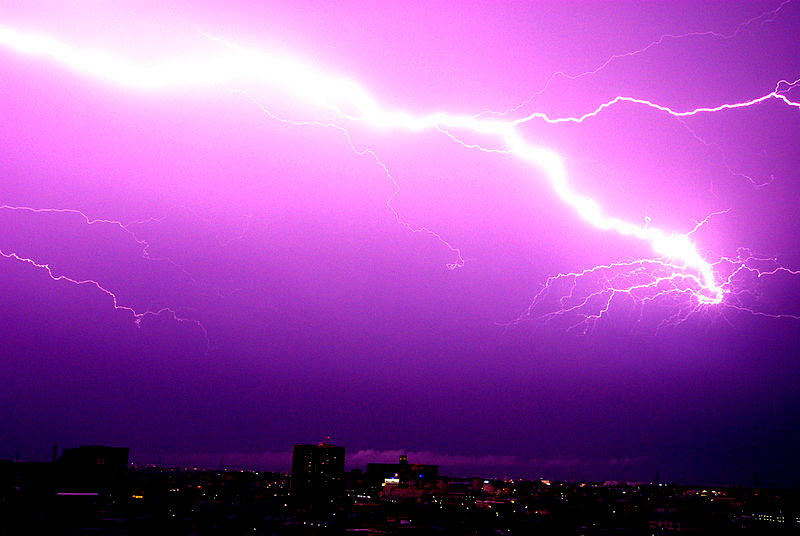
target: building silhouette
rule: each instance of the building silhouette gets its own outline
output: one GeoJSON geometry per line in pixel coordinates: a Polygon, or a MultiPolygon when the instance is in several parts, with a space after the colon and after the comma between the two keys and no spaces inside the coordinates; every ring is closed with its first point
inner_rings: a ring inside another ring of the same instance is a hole
{"type": "Polygon", "coordinates": [[[407,485],[413,482],[418,485],[434,483],[438,477],[438,465],[408,463],[407,455],[401,455],[398,463],[367,463],[366,479],[369,484],[374,487],[380,487],[386,484],[392,484],[407,485]]]}
{"type": "Polygon", "coordinates": [[[128,467],[129,449],[92,445],[63,449],[61,457],[55,463],[58,491],[60,495],[94,494],[107,497],[123,495],[128,467]]]}
{"type": "Polygon", "coordinates": [[[308,499],[333,497],[343,493],[343,487],[345,448],[325,443],[319,443],[318,445],[296,444],[293,449],[292,462],[291,487],[292,494],[299,498],[308,499]]]}

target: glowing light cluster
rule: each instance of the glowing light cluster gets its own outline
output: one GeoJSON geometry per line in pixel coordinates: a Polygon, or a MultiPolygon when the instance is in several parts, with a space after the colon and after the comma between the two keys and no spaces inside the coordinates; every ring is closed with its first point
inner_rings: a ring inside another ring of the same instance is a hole
{"type": "MultiPolygon", "coordinates": [[[[580,218],[597,229],[614,232],[648,243],[658,258],[606,266],[627,267],[625,283],[616,290],[613,284],[602,292],[633,292],[649,288],[663,294],[665,284],[670,287],[665,291],[689,294],[697,305],[721,304],[729,288],[729,281],[715,274],[715,264],[704,258],[692,238],[693,231],[686,233],[673,232],[649,225],[631,223],[605,213],[596,201],[574,191],[569,183],[567,170],[561,155],[549,148],[533,144],[524,138],[519,126],[538,119],[547,123],[579,123],[591,119],[610,107],[623,103],[647,107],[678,118],[758,105],[768,100],[775,100],[800,109],[800,104],[786,96],[800,81],[779,80],[773,91],[749,100],[679,111],[647,100],[624,96],[618,96],[577,117],[553,117],[538,111],[517,119],[479,115],[455,115],[444,112],[417,115],[401,110],[384,109],[362,86],[349,78],[330,73],[284,54],[248,50],[211,36],[222,45],[216,54],[200,57],[168,57],[149,62],[132,61],[101,50],[73,47],[50,36],[0,27],[0,45],[19,53],[47,59],[76,72],[107,82],[143,91],[162,91],[214,86],[229,87],[254,84],[279,90],[310,106],[333,111],[339,120],[358,122],[377,129],[415,131],[436,129],[465,146],[477,150],[511,154],[534,165],[551,185],[558,198],[574,210],[580,218]],[[462,134],[478,134],[496,140],[499,148],[488,148],[461,141],[462,134]]],[[[48,271],[53,279],[67,279],[63,276],[55,276],[47,265],[3,251],[5,257],[23,261],[48,271]]],[[[94,281],[69,280],[77,284],[91,283],[114,298],[113,294],[94,281]]],[[[464,264],[459,251],[448,244],[460,259],[450,266],[454,268],[464,264]]],[[[319,122],[315,124],[339,128],[350,138],[344,126],[319,122]]],[[[577,278],[587,271],[555,276],[577,278]]],[[[389,173],[374,153],[366,149],[359,154],[369,153],[389,173]]],[[[138,319],[142,315],[131,310],[138,319]]]]}

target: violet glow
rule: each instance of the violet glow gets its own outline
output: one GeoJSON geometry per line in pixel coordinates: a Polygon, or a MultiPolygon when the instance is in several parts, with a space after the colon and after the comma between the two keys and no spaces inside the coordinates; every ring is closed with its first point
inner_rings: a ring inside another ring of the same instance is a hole
{"type": "MultiPolygon", "coordinates": [[[[579,123],[596,116],[617,103],[626,102],[649,107],[676,117],[685,117],[753,106],[770,99],[776,99],[789,106],[800,108],[800,103],[790,100],[785,93],[793,89],[800,81],[779,80],[773,92],[745,101],[679,111],[647,100],[624,96],[618,96],[577,117],[551,117],[544,113],[535,112],[517,120],[495,119],[438,112],[421,116],[398,110],[386,110],[359,84],[347,78],[328,74],[308,64],[278,53],[250,51],[220,39],[206,35],[224,45],[224,53],[213,57],[166,56],[149,62],[134,62],[100,49],[85,49],[73,47],[47,35],[23,32],[7,27],[0,29],[0,44],[15,52],[47,58],[79,73],[130,88],[153,91],[180,90],[193,86],[236,85],[246,83],[266,84],[310,105],[333,110],[339,119],[365,123],[375,128],[415,131],[434,129],[442,131],[464,146],[486,152],[508,153],[531,162],[542,171],[561,201],[573,208],[583,220],[596,228],[634,237],[650,244],[657,258],[639,260],[624,264],[646,274],[646,282],[630,282],[614,288],[608,300],[617,292],[630,294],[648,288],[658,289],[649,299],[654,299],[665,293],[685,293],[699,305],[719,305],[729,290],[730,277],[726,283],[714,270],[714,264],[705,259],[690,237],[705,220],[690,232],[682,234],[664,230],[654,225],[638,225],[606,214],[595,200],[575,192],[569,184],[566,167],[559,153],[546,147],[531,145],[518,130],[518,126],[534,119],[553,124],[568,122],[579,123]],[[486,135],[501,142],[500,148],[492,149],[476,144],[468,144],[457,137],[463,133],[486,135]]],[[[3,255],[47,270],[55,280],[64,279],[77,284],[92,283],[113,298],[115,308],[120,308],[115,295],[95,281],[80,281],[62,276],[55,277],[47,265],[0,250],[3,255]]],[[[125,306],[139,319],[142,315],[125,306]]],[[[737,269],[746,269],[745,262],[737,269]]]]}

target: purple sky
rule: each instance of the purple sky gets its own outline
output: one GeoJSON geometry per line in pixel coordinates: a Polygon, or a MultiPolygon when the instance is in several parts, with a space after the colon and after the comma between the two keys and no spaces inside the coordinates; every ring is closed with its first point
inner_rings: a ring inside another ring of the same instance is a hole
{"type": "MultiPolygon", "coordinates": [[[[339,118],[291,96],[252,83],[144,91],[76,73],[55,61],[16,53],[0,45],[0,457],[47,458],[53,440],[66,447],[89,443],[130,446],[134,460],[216,464],[223,454],[229,464],[285,470],[293,442],[316,442],[327,438],[348,448],[349,466],[393,459],[400,450],[455,471],[551,477],[751,483],[755,471],[763,484],[797,485],[800,430],[800,88],[777,86],[789,102],[775,98],[737,109],[680,118],[636,103],[621,101],[584,122],[552,125],[536,119],[519,126],[529,143],[558,151],[575,190],[597,201],[609,215],[685,234],[708,215],[724,210],[691,236],[721,280],[730,277],[723,304],[699,306],[690,293],[634,292],[633,298],[607,289],[648,275],[613,267],[553,281],[549,276],[655,256],[646,243],[591,227],[555,195],[542,171],[511,155],[466,148],[439,131],[387,131],[339,118]],[[349,131],[353,147],[340,129],[279,123],[237,90],[245,91],[272,113],[297,121],[332,120],[349,131]],[[18,258],[49,265],[54,276],[96,281],[101,287],[55,280],[44,270],[18,258]],[[376,154],[399,186],[399,192],[370,152],[376,154]],[[147,314],[138,325],[130,309],[147,314]]],[[[173,2],[110,8],[107,2],[3,2],[0,27],[47,34],[75,47],[94,48],[131,61],[205,57],[226,48],[200,30],[254,50],[276,50],[353,79],[386,109],[464,115],[522,107],[504,117],[510,121],[540,111],[550,117],[582,116],[618,96],[642,99],[676,111],[747,102],[773,92],[780,81],[800,78],[800,2],[173,2]]],[[[456,132],[465,143],[502,148],[495,139],[456,132]]]]}

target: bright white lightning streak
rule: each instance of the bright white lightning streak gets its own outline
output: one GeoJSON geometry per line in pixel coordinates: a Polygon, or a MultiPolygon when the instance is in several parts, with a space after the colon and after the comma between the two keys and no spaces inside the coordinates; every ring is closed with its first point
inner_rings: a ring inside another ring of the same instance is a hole
{"type": "MultiPolygon", "coordinates": [[[[620,96],[579,117],[553,118],[539,112],[513,121],[439,112],[419,117],[401,110],[383,110],[367,91],[350,79],[330,74],[288,56],[250,51],[217,39],[226,46],[217,56],[199,58],[184,57],[167,59],[152,63],[135,63],[99,50],[76,48],[48,36],[0,27],[0,44],[19,53],[48,58],[77,72],[127,87],[143,90],[161,90],[211,86],[250,82],[273,87],[309,104],[333,110],[340,118],[363,122],[377,128],[416,131],[438,129],[465,145],[451,134],[451,129],[495,137],[506,145],[504,151],[534,164],[542,171],[560,199],[575,210],[582,219],[598,229],[612,231],[647,242],[666,265],[675,270],[674,276],[693,281],[698,290],[693,293],[699,304],[720,304],[726,292],[723,282],[715,277],[713,265],[704,259],[688,234],[671,233],[651,226],[637,225],[605,214],[596,202],[573,191],[569,184],[563,160],[554,150],[529,144],[517,129],[520,124],[536,119],[550,123],[581,122],[622,101],[650,107],[677,117],[751,106],[770,99],[778,99],[791,106],[800,107],[800,103],[790,101],[777,87],[773,92],[749,101],[679,112],[648,101],[620,96]]],[[[481,146],[469,146],[483,150],[481,146]]]]}

